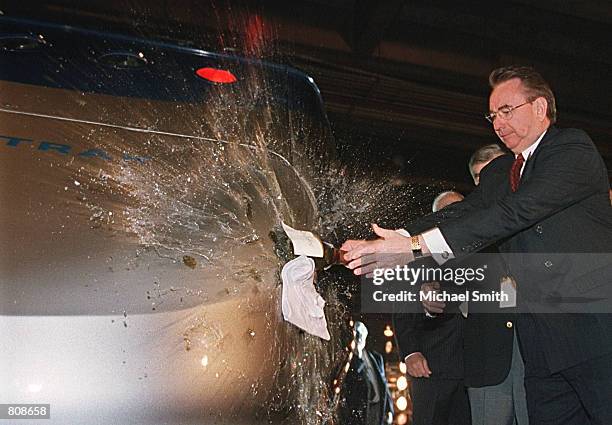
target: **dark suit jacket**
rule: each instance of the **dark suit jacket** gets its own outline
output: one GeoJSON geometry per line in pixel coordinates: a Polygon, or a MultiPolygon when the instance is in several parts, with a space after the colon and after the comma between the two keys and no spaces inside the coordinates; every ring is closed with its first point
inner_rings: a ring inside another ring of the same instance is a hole
{"type": "MultiPolygon", "coordinates": [[[[369,393],[370,388],[366,380],[368,376],[365,370],[366,365],[364,361],[355,355],[352,360],[344,385],[345,397],[344,405],[340,415],[341,420],[343,424],[354,425],[367,424],[367,417],[368,401],[371,398],[369,393]]],[[[377,377],[377,384],[381,394],[380,407],[380,412],[381,424],[368,424],[366,425],[379,425],[386,424],[386,419],[389,412],[394,413],[393,402],[387,383],[384,365],[384,361],[381,355],[374,351],[364,350],[363,354],[368,356],[370,363],[376,368],[375,373],[377,377]]]]}
{"type": "Polygon", "coordinates": [[[458,379],[463,378],[463,325],[464,319],[459,314],[445,313],[430,319],[423,314],[394,314],[393,321],[396,337],[401,359],[403,362],[407,355],[416,352],[421,352],[425,357],[432,372],[431,379],[458,379]]]}
{"type": "Polygon", "coordinates": [[[464,257],[494,243],[499,243],[500,251],[507,253],[525,253],[530,255],[506,256],[509,270],[519,283],[519,293],[527,310],[538,313],[545,310],[550,313],[530,315],[527,320],[519,319],[518,329],[527,367],[540,361],[546,363],[548,372],[555,372],[612,351],[612,316],[599,314],[566,314],[567,299],[607,296],[611,285],[612,267],[609,256],[595,256],[588,253],[612,253],[612,210],[609,199],[609,180],[604,162],[587,134],[580,130],[551,127],[526,163],[518,192],[512,193],[509,186],[509,172],[513,159],[510,155],[500,157],[490,163],[483,172],[480,185],[464,200],[404,227],[413,235],[437,225],[457,258],[464,257]]]}
{"type": "MultiPolygon", "coordinates": [[[[459,310],[459,303],[453,301],[446,306],[445,313],[431,317],[426,316],[422,308],[419,308],[419,313],[401,313],[393,312],[392,319],[401,362],[411,353],[420,352],[424,355],[432,372],[430,379],[458,379],[463,378],[463,319],[459,310]]],[[[422,258],[412,265],[417,268],[421,266],[429,268],[438,266],[432,258],[422,258]]],[[[463,292],[461,287],[450,282],[439,282],[443,290],[449,292],[463,292]]],[[[425,281],[415,282],[415,288],[419,288],[425,281]]]]}
{"type": "MultiPolygon", "coordinates": [[[[514,308],[500,308],[497,301],[491,302],[469,302],[469,313],[464,325],[463,335],[464,377],[465,385],[469,387],[479,387],[496,385],[504,381],[508,374],[512,363],[514,336],[514,324],[516,320],[514,308]],[[512,323],[511,327],[506,326],[508,322],[512,323]]],[[[486,279],[481,283],[473,283],[469,289],[481,291],[487,293],[500,290],[500,280],[508,274],[507,267],[496,247],[490,247],[486,250],[486,257],[479,257],[478,261],[486,261],[487,266],[486,279]]],[[[476,262],[476,266],[481,265],[476,262]]],[[[470,265],[469,258],[467,262],[470,265]]]]}
{"type": "Polygon", "coordinates": [[[513,315],[502,312],[497,314],[470,313],[465,324],[464,335],[464,382],[467,387],[482,387],[500,384],[508,375],[512,363],[514,332],[514,324],[516,320],[513,315]],[[513,323],[513,327],[509,329],[506,325],[509,321],[513,323]]]}

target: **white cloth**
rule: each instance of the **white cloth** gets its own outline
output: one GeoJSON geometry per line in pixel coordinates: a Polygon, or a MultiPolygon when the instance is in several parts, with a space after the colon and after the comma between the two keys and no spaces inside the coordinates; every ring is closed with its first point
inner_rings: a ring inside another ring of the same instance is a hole
{"type": "Polygon", "coordinates": [[[327,324],[324,312],[325,301],[317,292],[314,285],[315,269],[314,261],[310,258],[305,256],[300,256],[286,263],[283,267],[281,275],[283,283],[282,292],[282,311],[284,319],[307,332],[326,340],[330,340],[330,335],[327,328],[327,324]]]}

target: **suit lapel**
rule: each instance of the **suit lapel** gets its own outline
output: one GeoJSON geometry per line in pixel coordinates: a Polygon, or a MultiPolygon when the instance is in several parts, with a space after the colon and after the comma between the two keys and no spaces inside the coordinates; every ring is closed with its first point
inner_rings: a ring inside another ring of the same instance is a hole
{"type": "Polygon", "coordinates": [[[545,135],[538,146],[529,158],[527,158],[523,172],[521,178],[521,183],[527,181],[532,173],[536,157],[543,148],[553,140],[558,131],[557,127],[551,126],[547,131],[545,135]]]}
{"type": "Polygon", "coordinates": [[[526,160],[525,167],[521,176],[519,185],[520,184],[522,184],[528,180],[531,174],[533,167],[534,161],[535,163],[534,159],[540,149],[540,145],[538,147],[528,159],[526,160]]]}
{"type": "Polygon", "coordinates": [[[382,382],[382,374],[384,374],[384,370],[381,370],[380,366],[377,360],[374,356],[374,355],[369,352],[368,353],[369,359],[376,373],[377,379],[382,382]]]}
{"type": "Polygon", "coordinates": [[[489,194],[487,197],[487,202],[492,203],[496,202],[500,198],[505,196],[511,193],[509,176],[512,164],[514,160],[514,156],[510,154],[506,154],[499,158],[495,159],[494,172],[490,172],[484,180],[483,178],[480,184],[484,187],[483,193],[489,194]]]}

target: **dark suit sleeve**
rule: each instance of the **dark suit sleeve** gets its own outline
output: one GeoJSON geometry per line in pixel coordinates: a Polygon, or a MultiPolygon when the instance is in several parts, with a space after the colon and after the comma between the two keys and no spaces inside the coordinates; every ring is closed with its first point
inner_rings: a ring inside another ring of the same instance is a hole
{"type": "Polygon", "coordinates": [[[401,361],[403,362],[406,356],[412,353],[422,351],[422,327],[419,325],[422,320],[425,320],[425,314],[393,314],[393,325],[395,330],[396,340],[401,361]]]}
{"type": "Polygon", "coordinates": [[[455,219],[442,222],[438,226],[457,259],[492,243],[515,234],[560,211],[596,193],[599,188],[591,183],[601,180],[601,173],[606,170],[601,165],[601,158],[586,133],[579,130],[565,130],[562,136],[550,141],[535,158],[532,173],[521,184],[517,192],[508,194],[487,208],[479,209],[472,209],[469,213],[455,219]]]}
{"type": "Polygon", "coordinates": [[[350,363],[350,367],[343,383],[343,390],[344,398],[339,412],[339,416],[342,422],[340,423],[350,423],[352,419],[358,414],[360,418],[365,414],[367,407],[367,399],[368,389],[367,384],[359,370],[363,367],[363,362],[355,355],[350,363]]]}
{"type": "Polygon", "coordinates": [[[372,352],[373,356],[375,359],[379,373],[381,376],[382,381],[384,385],[385,403],[386,410],[384,414],[385,419],[388,413],[394,414],[393,400],[389,389],[388,384],[386,377],[384,360],[382,356],[376,352],[372,352]]]}
{"type": "Polygon", "coordinates": [[[371,352],[373,358],[374,358],[378,372],[381,376],[382,381],[387,385],[387,381],[386,377],[384,360],[381,354],[378,353],[374,351],[371,352]]]}

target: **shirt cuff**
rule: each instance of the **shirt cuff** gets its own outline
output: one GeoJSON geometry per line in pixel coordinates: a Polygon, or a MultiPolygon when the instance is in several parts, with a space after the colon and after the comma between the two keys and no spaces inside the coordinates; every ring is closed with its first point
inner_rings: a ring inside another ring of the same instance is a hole
{"type": "Polygon", "coordinates": [[[409,232],[402,228],[403,229],[396,229],[395,232],[405,237],[410,238],[411,236],[409,232]]]}
{"type": "Polygon", "coordinates": [[[411,353],[404,358],[404,363],[407,363],[408,358],[409,358],[414,355],[419,353],[421,352],[415,352],[411,353]]]}
{"type": "Polygon", "coordinates": [[[436,227],[421,233],[421,235],[425,242],[435,261],[440,265],[447,261],[455,258],[455,257],[450,247],[444,238],[440,230],[436,227]]]}

